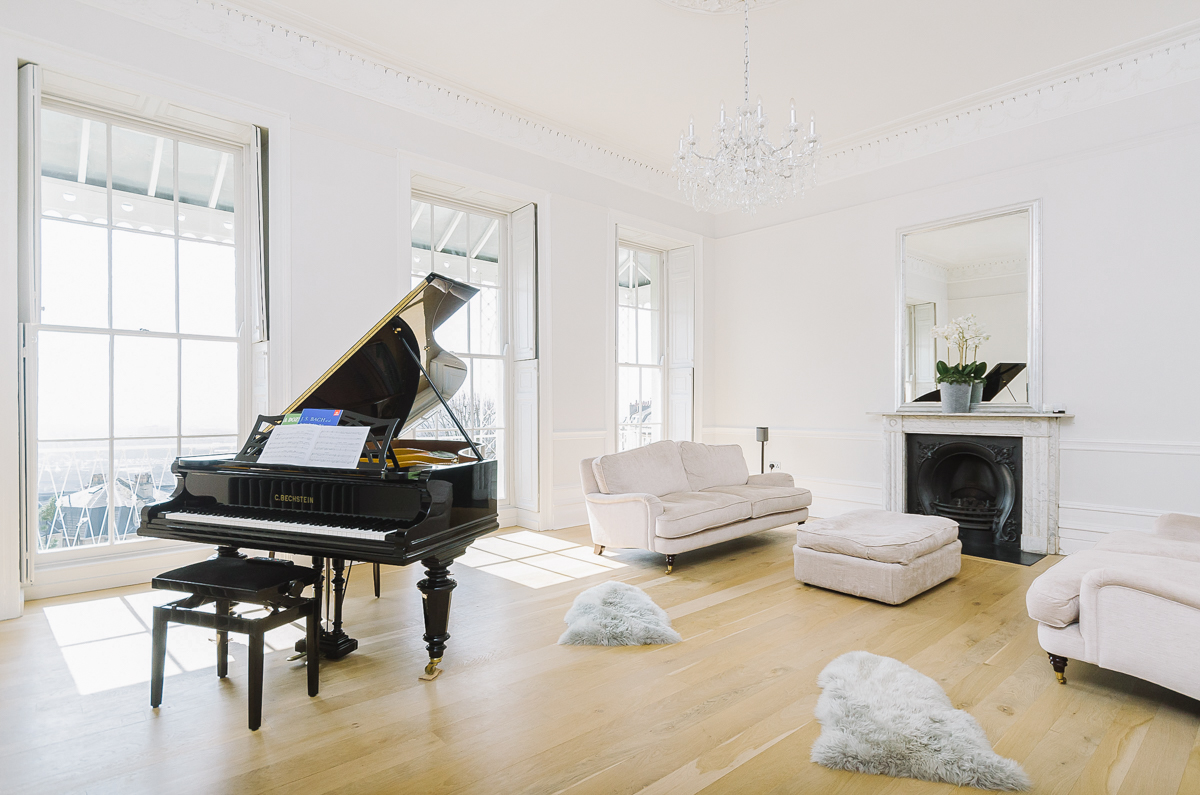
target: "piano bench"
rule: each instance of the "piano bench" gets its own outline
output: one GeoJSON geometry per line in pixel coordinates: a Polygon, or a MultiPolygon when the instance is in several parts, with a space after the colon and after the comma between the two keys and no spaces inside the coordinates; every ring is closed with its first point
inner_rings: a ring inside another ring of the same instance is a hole
{"type": "MultiPolygon", "coordinates": [[[[305,618],[308,649],[318,649],[320,640],[319,607],[316,599],[301,596],[305,586],[316,584],[320,575],[317,570],[288,561],[262,558],[217,557],[161,574],[152,580],[152,587],[191,594],[186,598],[154,608],[151,692],[151,707],[161,705],[165,667],[168,625],[172,622],[206,628],[217,631],[217,676],[224,679],[228,672],[228,632],[249,635],[249,728],[253,731],[261,726],[264,643],[264,635],[268,630],[305,618]],[[266,607],[269,614],[260,618],[247,618],[230,610],[238,602],[266,607]],[[210,603],[216,604],[212,612],[198,609],[210,603]]],[[[319,654],[307,654],[306,661],[309,696],[317,696],[319,687],[319,654]]]]}

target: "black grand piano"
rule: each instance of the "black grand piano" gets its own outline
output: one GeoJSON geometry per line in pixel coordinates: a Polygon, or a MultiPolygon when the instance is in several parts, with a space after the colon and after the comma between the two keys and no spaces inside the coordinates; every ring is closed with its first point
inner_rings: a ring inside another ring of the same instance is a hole
{"type": "MultiPolygon", "coordinates": [[[[170,499],[143,507],[138,535],[216,545],[219,555],[240,555],[239,548],[312,556],[315,568],[333,572],[325,597],[333,596],[333,625],[322,633],[320,654],[334,660],[358,647],[341,626],[348,561],[374,563],[378,596],[378,564],[406,565],[420,560],[427,574],[417,585],[423,596],[425,639],[430,660],[423,678],[435,677],[446,645],[451,593],[456,585],[447,566],[477,538],[498,528],[496,460],[485,460],[447,402],[467,378],[465,363],[436,344],[434,332],[479,291],[475,287],[432,273],[372,328],[280,416],[260,416],[240,453],[178,458],[172,468],[178,480],[170,499]],[[338,425],[368,426],[367,439],[356,469],[324,469],[304,466],[259,464],[257,460],[272,432],[288,414],[306,409],[342,409],[338,425]],[[399,438],[440,404],[466,441],[399,438]]],[[[320,604],[322,583],[318,579],[316,599],[320,604]]]]}

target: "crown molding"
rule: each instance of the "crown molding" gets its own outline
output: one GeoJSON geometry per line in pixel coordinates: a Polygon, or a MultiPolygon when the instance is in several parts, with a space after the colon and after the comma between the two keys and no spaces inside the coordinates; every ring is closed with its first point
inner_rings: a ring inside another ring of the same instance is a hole
{"type": "Polygon", "coordinates": [[[905,255],[905,264],[911,273],[949,283],[953,283],[1012,275],[1025,275],[1028,269],[1028,258],[1024,256],[965,263],[951,263],[925,253],[911,253],[905,255]]]}
{"type": "Polygon", "coordinates": [[[882,126],[847,139],[827,143],[818,164],[818,184],[849,177],[978,140],[1200,78],[1200,20],[1091,56],[882,126]]]}
{"type": "MultiPolygon", "coordinates": [[[[660,0],[664,3],[673,7],[692,12],[719,15],[741,13],[743,6],[743,0],[660,0]]],[[[753,10],[782,2],[782,0],[749,0],[749,9],[753,10]]]]}
{"type": "MultiPolygon", "coordinates": [[[[345,42],[334,30],[319,35],[216,0],[79,0],[97,7],[514,147],[679,202],[685,202],[669,172],[625,152],[493,100],[427,76],[345,42]]],[[[817,165],[817,185],[868,172],[943,150],[1200,78],[1200,25],[1197,21],[844,139],[827,143],[817,165]]],[[[678,0],[670,5],[700,11],[727,0],[678,0]]]]}
{"type": "Polygon", "coordinates": [[[411,69],[342,43],[329,35],[312,34],[255,12],[214,0],[80,0],[87,4],[264,63],[270,66],[425,117],[624,184],[684,202],[668,172],[617,150],[462,89],[449,87],[411,69]]]}

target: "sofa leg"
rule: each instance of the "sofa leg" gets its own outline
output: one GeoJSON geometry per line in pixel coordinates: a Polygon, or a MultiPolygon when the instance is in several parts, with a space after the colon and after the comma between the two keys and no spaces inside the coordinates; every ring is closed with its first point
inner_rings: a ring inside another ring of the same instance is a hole
{"type": "Polygon", "coordinates": [[[594,547],[594,554],[598,555],[602,555],[605,549],[604,545],[595,544],[594,547]]]}
{"type": "Polygon", "coordinates": [[[666,555],[666,573],[668,574],[672,573],[675,555],[666,555]]]}
{"type": "Polygon", "coordinates": [[[1057,679],[1060,684],[1066,684],[1065,673],[1065,669],[1069,659],[1050,653],[1048,655],[1057,679]]]}

